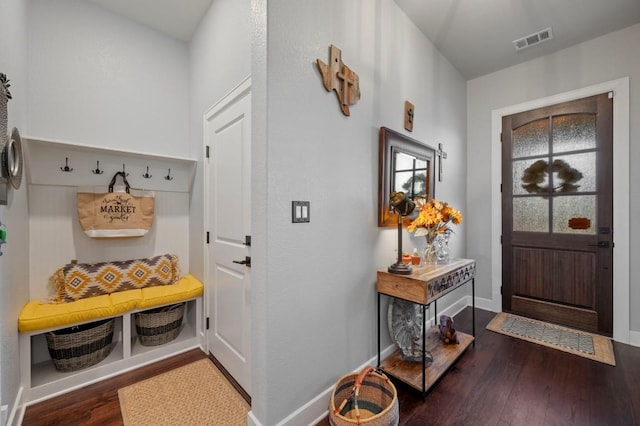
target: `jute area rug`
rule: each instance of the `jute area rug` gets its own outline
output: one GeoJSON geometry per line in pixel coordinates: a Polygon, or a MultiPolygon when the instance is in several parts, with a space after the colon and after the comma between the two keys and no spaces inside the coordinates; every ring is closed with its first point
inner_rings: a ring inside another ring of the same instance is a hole
{"type": "Polygon", "coordinates": [[[118,390],[121,410],[125,426],[140,426],[209,425],[242,426],[246,425],[249,406],[213,364],[209,359],[203,359],[118,390]]]}
{"type": "Polygon", "coordinates": [[[607,364],[615,366],[615,358],[611,341],[605,337],[548,323],[501,312],[497,314],[487,326],[487,329],[492,331],[556,349],[607,364]]]}

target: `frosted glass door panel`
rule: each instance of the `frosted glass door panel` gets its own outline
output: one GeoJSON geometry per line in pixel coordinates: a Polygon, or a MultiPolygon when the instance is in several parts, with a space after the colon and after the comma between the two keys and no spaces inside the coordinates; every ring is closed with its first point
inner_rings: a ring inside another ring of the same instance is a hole
{"type": "Polygon", "coordinates": [[[513,175],[512,179],[513,183],[513,194],[517,195],[533,193],[534,194],[547,193],[549,190],[549,181],[548,176],[549,166],[547,160],[514,160],[512,164],[513,175]]]}
{"type": "Polygon", "coordinates": [[[513,231],[534,232],[549,232],[549,200],[542,197],[522,197],[513,199],[513,231]]]}
{"type": "Polygon", "coordinates": [[[592,114],[571,114],[553,117],[553,128],[552,133],[554,154],[556,153],[596,148],[596,126],[595,124],[596,116],[592,114]]]}
{"type": "Polygon", "coordinates": [[[583,196],[577,196],[555,197],[553,201],[553,233],[559,233],[586,234],[595,234],[597,221],[596,208],[596,195],[585,195],[583,196]]]}
{"type": "Polygon", "coordinates": [[[513,158],[527,157],[532,156],[549,154],[549,133],[548,126],[549,120],[545,118],[524,125],[512,131],[512,154],[513,158]]]}
{"type": "Polygon", "coordinates": [[[555,156],[553,162],[553,180],[554,192],[596,192],[596,152],[589,152],[589,153],[555,156]]]}

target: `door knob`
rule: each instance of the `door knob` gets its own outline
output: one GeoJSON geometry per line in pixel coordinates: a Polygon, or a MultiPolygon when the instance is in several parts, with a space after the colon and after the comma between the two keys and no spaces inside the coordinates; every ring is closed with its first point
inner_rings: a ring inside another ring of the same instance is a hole
{"type": "Polygon", "coordinates": [[[246,255],[245,260],[240,261],[238,260],[233,260],[233,263],[244,265],[248,266],[246,267],[251,267],[251,257],[246,255]]]}

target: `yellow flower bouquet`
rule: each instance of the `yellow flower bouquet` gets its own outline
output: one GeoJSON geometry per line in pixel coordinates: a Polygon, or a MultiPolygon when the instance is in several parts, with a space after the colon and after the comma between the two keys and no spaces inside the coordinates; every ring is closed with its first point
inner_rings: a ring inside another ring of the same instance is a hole
{"type": "Polygon", "coordinates": [[[425,236],[427,241],[427,247],[425,250],[425,263],[435,263],[435,259],[436,253],[434,245],[437,236],[441,234],[449,234],[453,231],[448,224],[459,225],[462,221],[462,214],[447,203],[439,201],[435,199],[427,200],[417,197],[415,201],[417,206],[418,215],[409,225],[407,229],[410,232],[414,232],[414,236],[425,236]]]}

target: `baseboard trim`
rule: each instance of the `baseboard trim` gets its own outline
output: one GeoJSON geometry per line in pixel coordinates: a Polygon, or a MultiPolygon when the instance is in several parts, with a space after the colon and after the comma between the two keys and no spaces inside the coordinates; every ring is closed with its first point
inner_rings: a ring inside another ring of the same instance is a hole
{"type": "Polygon", "coordinates": [[[634,331],[630,331],[629,334],[629,344],[636,347],[640,347],[640,332],[634,331]]]}
{"type": "Polygon", "coordinates": [[[249,411],[247,417],[247,426],[262,426],[261,424],[255,416],[252,411],[249,411]]]}
{"type": "Polygon", "coordinates": [[[6,420],[6,426],[17,426],[22,424],[22,419],[24,414],[25,408],[22,402],[24,387],[20,386],[12,407],[7,419],[6,420]]]}
{"type": "MultiPolygon", "coordinates": [[[[475,300],[475,307],[481,309],[492,312],[496,311],[494,309],[495,304],[493,300],[491,299],[487,299],[476,297],[475,300]]],[[[467,305],[471,307],[471,296],[467,296],[468,298],[467,305]]]]}
{"type": "MultiPolygon", "coordinates": [[[[308,402],[293,412],[275,425],[280,426],[289,426],[306,425],[311,426],[315,425],[328,415],[328,404],[334,387],[333,385],[313,398],[308,402]]],[[[438,315],[443,315],[454,316],[467,307],[472,305],[471,300],[471,295],[462,297],[451,304],[445,309],[438,311],[438,315]]],[[[491,310],[492,300],[480,299],[476,297],[476,308],[491,310]]],[[[262,424],[256,417],[251,410],[247,417],[247,422],[248,426],[262,426],[262,424]]],[[[376,366],[378,361],[376,355],[354,370],[355,371],[361,371],[367,365],[376,366]]],[[[383,359],[391,355],[397,348],[392,344],[381,351],[381,358],[383,359]]],[[[435,318],[432,317],[428,319],[432,325],[436,323],[435,318]]]]}
{"type": "MultiPolygon", "coordinates": [[[[311,400],[282,420],[275,424],[278,426],[289,426],[306,425],[311,426],[315,425],[328,415],[328,405],[334,385],[323,391],[311,400]]],[[[247,417],[247,426],[262,426],[262,424],[256,417],[254,413],[250,411],[247,417]]],[[[377,354],[353,371],[360,371],[368,365],[377,366],[377,354]]],[[[396,349],[395,345],[391,345],[381,351],[381,357],[384,358],[392,354],[396,349]]]]}

